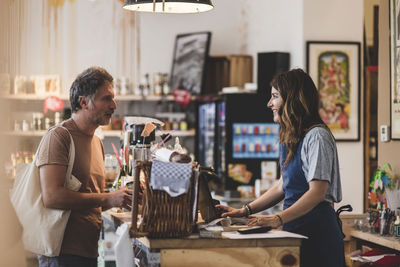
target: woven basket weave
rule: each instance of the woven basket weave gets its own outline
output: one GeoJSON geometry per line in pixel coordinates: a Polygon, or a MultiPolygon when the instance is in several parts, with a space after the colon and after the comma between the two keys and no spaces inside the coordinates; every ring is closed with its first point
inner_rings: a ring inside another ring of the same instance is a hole
{"type": "MultiPolygon", "coordinates": [[[[146,236],[156,238],[181,237],[191,235],[197,219],[193,217],[193,206],[197,210],[197,202],[195,196],[198,191],[196,187],[198,186],[195,178],[197,170],[193,169],[189,189],[187,193],[176,197],[171,197],[165,191],[157,190],[153,190],[150,185],[150,177],[152,162],[137,162],[134,179],[134,195],[132,211],[132,217],[131,236],[135,237],[146,236]],[[142,171],[145,179],[145,187],[142,198],[142,221],[138,229],[137,226],[138,202],[139,178],[142,171]]],[[[197,217],[197,211],[194,215],[197,217]]]]}

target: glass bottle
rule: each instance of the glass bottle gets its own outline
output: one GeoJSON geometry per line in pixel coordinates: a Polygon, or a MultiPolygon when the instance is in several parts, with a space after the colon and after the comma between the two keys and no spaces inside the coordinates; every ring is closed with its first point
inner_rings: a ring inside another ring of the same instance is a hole
{"type": "Polygon", "coordinates": [[[397,214],[396,219],[394,223],[394,235],[396,238],[400,238],[400,216],[398,215],[397,214]]]}
{"type": "Polygon", "coordinates": [[[126,164],[123,164],[118,175],[115,179],[112,187],[114,190],[118,190],[120,187],[124,186],[126,179],[126,164]]]}

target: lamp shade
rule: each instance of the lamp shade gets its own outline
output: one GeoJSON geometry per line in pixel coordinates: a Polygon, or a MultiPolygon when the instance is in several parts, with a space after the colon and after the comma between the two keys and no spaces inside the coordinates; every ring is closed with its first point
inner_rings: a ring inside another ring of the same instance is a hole
{"type": "Polygon", "coordinates": [[[213,7],[211,0],[126,0],[123,8],[128,10],[137,11],[147,12],[164,13],[196,13],[208,11],[212,9],[213,7]]]}

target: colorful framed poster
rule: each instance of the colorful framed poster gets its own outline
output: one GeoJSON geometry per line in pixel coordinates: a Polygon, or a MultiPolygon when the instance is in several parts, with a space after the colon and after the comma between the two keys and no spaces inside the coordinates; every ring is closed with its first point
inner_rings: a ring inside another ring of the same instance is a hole
{"type": "Polygon", "coordinates": [[[317,41],[309,41],[307,44],[307,71],[315,83],[320,95],[320,115],[323,120],[331,130],[334,136],[337,141],[360,141],[360,42],[339,42],[317,41]]]}
{"type": "Polygon", "coordinates": [[[400,24],[400,5],[399,0],[390,0],[390,33],[391,39],[390,43],[391,75],[391,97],[390,101],[391,113],[391,139],[400,140],[400,24]]]}

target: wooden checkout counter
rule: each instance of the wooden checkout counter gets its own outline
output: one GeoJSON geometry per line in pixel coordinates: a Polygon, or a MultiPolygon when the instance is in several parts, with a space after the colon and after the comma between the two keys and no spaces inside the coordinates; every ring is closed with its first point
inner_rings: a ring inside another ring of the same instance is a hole
{"type": "MultiPolygon", "coordinates": [[[[146,266],[237,266],[299,266],[299,260],[301,239],[295,238],[251,239],[244,239],[240,240],[219,238],[200,238],[198,234],[194,234],[185,238],[157,239],[145,238],[132,239],[133,250],[135,248],[135,255],[142,254],[141,259],[146,266]]],[[[343,230],[346,235],[345,242],[345,254],[360,249],[363,244],[372,247],[385,248],[396,252],[400,252],[400,241],[393,237],[384,237],[377,234],[373,234],[356,230],[353,229],[354,220],[364,218],[366,215],[356,215],[350,214],[341,216],[343,224],[343,230]]],[[[112,225],[115,229],[121,224],[130,222],[131,218],[129,213],[121,213],[103,212],[103,216],[104,222],[112,225]]],[[[358,266],[347,257],[346,266],[358,266]]]]}
{"type": "MultiPolygon", "coordinates": [[[[299,261],[301,238],[286,238],[240,239],[210,238],[202,238],[197,234],[193,234],[188,237],[182,238],[153,239],[147,237],[132,239],[133,248],[135,257],[139,257],[144,266],[188,266],[192,267],[201,266],[274,266],[295,267],[299,267],[299,261]]],[[[103,219],[105,223],[111,224],[116,228],[122,223],[127,223],[131,221],[130,213],[121,213],[103,212],[103,219]]]]}

